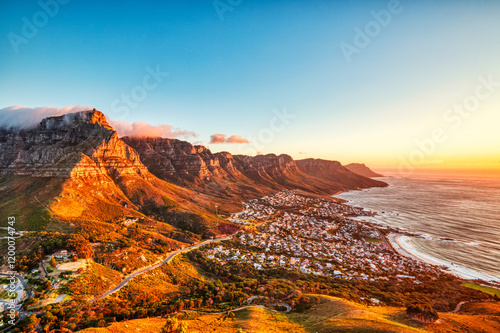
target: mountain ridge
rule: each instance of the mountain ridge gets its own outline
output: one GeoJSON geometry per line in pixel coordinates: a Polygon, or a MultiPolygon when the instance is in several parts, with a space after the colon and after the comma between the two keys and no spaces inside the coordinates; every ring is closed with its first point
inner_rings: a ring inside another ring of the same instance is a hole
{"type": "MultiPolygon", "coordinates": [[[[320,195],[330,195],[335,192],[374,186],[385,186],[385,183],[357,175],[351,172],[335,161],[317,160],[312,164],[306,160],[296,161],[287,154],[272,154],[252,156],[236,155],[226,152],[213,153],[206,147],[175,139],[141,137],[118,137],[117,133],[108,123],[104,114],[96,109],[43,119],[36,128],[20,130],[10,129],[0,129],[0,175],[4,185],[0,187],[0,191],[6,195],[16,187],[21,196],[25,194],[19,187],[21,177],[24,188],[32,188],[35,193],[39,193],[36,205],[48,208],[52,214],[64,220],[84,219],[99,221],[116,221],[128,215],[141,216],[162,207],[174,207],[179,210],[193,212],[209,220],[216,221],[213,205],[219,205],[228,212],[239,210],[241,201],[269,194],[284,189],[297,189],[320,195]],[[55,193],[42,195],[37,183],[41,181],[50,183],[55,193]]],[[[0,205],[0,212],[3,216],[9,208],[5,199],[0,205]]],[[[33,197],[25,203],[35,203],[33,197]]],[[[28,207],[21,203],[22,210],[28,207]]]]}
{"type": "Polygon", "coordinates": [[[337,161],[316,160],[330,165],[330,174],[317,172],[307,169],[305,160],[295,160],[287,154],[272,154],[251,156],[243,155],[233,155],[228,152],[213,153],[204,146],[196,146],[184,141],[165,138],[140,138],[122,137],[124,141],[136,150],[149,170],[159,178],[189,187],[194,187],[200,190],[216,190],[216,186],[209,186],[209,184],[218,184],[223,187],[231,181],[237,188],[225,188],[228,194],[235,193],[242,194],[244,188],[252,196],[245,196],[246,199],[284,189],[290,189],[294,188],[318,194],[327,195],[335,192],[375,186],[386,186],[385,183],[370,179],[353,173],[345,168],[337,161]]]}

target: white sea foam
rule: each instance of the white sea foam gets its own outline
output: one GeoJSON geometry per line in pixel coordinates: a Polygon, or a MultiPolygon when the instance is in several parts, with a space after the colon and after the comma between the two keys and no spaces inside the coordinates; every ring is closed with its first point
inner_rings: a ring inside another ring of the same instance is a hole
{"type": "Polygon", "coordinates": [[[478,279],[486,281],[492,281],[500,283],[500,278],[487,274],[482,273],[470,268],[460,265],[454,263],[449,261],[436,258],[428,254],[422,252],[416,249],[411,243],[411,238],[405,235],[399,235],[395,237],[396,243],[405,250],[409,253],[416,259],[426,262],[430,264],[447,267],[449,272],[450,272],[465,279],[478,279]]]}
{"type": "MultiPolygon", "coordinates": [[[[430,261],[448,267],[450,271],[465,278],[500,281],[500,246],[500,224],[498,218],[500,214],[500,181],[441,180],[420,178],[416,179],[387,177],[379,179],[386,182],[391,186],[383,188],[373,188],[368,191],[353,191],[342,193],[336,197],[348,200],[348,204],[366,209],[379,214],[374,216],[364,216],[358,219],[390,227],[401,234],[409,232],[419,236],[406,251],[416,254],[423,260],[430,261]]],[[[408,247],[407,241],[401,246],[408,247]]]]}

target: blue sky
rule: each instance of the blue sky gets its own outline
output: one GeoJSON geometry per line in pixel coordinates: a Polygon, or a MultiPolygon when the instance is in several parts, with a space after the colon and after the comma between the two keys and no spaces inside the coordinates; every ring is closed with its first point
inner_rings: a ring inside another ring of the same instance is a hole
{"type": "Polygon", "coordinates": [[[208,144],[212,134],[240,135],[257,144],[230,144],[208,145],[213,151],[226,150],[236,153],[287,153],[297,158],[315,157],[339,160],[343,163],[364,162],[380,167],[397,167],[401,157],[408,158],[417,147],[415,141],[427,139],[435,127],[446,127],[447,141],[438,144],[419,166],[443,164],[466,166],[476,163],[486,166],[495,166],[499,159],[497,148],[500,138],[494,125],[499,120],[500,90],[492,92],[456,130],[443,123],[443,112],[471,95],[480,83],[479,78],[491,76],[500,82],[500,3],[496,1],[405,1],[396,2],[386,1],[218,1],[232,9],[219,14],[212,1],[73,1],[59,5],[58,12],[27,39],[23,34],[24,16],[31,24],[37,19],[43,20],[43,9],[37,1],[3,1],[0,8],[0,108],[16,105],[32,107],[89,105],[103,111],[110,119],[129,122],[144,121],[154,125],[165,124],[198,134],[188,141],[208,144]],[[387,11],[390,6],[397,9],[386,26],[373,31],[368,45],[347,60],[341,48],[341,42],[355,47],[356,26],[364,32],[375,19],[372,12],[387,11]],[[170,73],[125,113],[117,111],[117,105],[123,106],[122,97],[141,87],[150,69],[170,73]],[[258,139],[268,130],[276,110],[286,110],[295,116],[284,128],[273,132],[271,140],[258,139]],[[13,34],[25,39],[26,43],[12,46],[13,34]],[[463,146],[471,150],[464,155],[463,146]]]}

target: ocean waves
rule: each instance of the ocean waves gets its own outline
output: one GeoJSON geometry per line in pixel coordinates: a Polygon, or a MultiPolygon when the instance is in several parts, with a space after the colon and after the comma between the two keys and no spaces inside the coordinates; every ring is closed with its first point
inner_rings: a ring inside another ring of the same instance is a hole
{"type": "Polygon", "coordinates": [[[377,216],[357,218],[359,219],[396,228],[403,232],[410,232],[419,237],[411,237],[411,245],[414,250],[427,257],[437,258],[441,262],[449,263],[449,266],[462,267],[462,271],[467,271],[467,276],[472,276],[472,271],[476,271],[482,276],[494,277],[500,281],[500,216],[500,181],[445,179],[406,178],[384,177],[383,181],[389,183],[389,187],[342,193],[336,197],[348,200],[348,204],[360,207],[375,212],[377,216]]]}

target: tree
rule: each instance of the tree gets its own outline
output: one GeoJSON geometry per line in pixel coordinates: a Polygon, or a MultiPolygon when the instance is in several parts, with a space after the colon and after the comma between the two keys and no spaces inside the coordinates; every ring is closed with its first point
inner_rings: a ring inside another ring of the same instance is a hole
{"type": "Polygon", "coordinates": [[[50,264],[54,267],[58,266],[57,265],[57,263],[54,257],[52,255],[50,262],[50,264]]]}
{"type": "Polygon", "coordinates": [[[40,323],[40,319],[37,318],[35,314],[31,314],[21,321],[19,323],[19,328],[23,329],[23,332],[33,333],[37,332],[36,331],[35,327],[40,323]]]}
{"type": "Polygon", "coordinates": [[[86,238],[79,234],[72,234],[69,239],[68,242],[68,246],[76,252],[80,258],[87,259],[91,258],[93,256],[93,252],[92,247],[90,243],[86,238]]]}
{"type": "Polygon", "coordinates": [[[164,326],[162,327],[161,332],[162,333],[176,333],[179,331],[179,327],[180,325],[178,319],[174,317],[170,317],[172,318],[167,318],[167,320],[164,326]]]}
{"type": "Polygon", "coordinates": [[[437,311],[429,304],[413,304],[409,306],[408,306],[406,311],[408,316],[412,319],[428,323],[431,323],[435,321],[440,318],[439,317],[437,311]]]}

